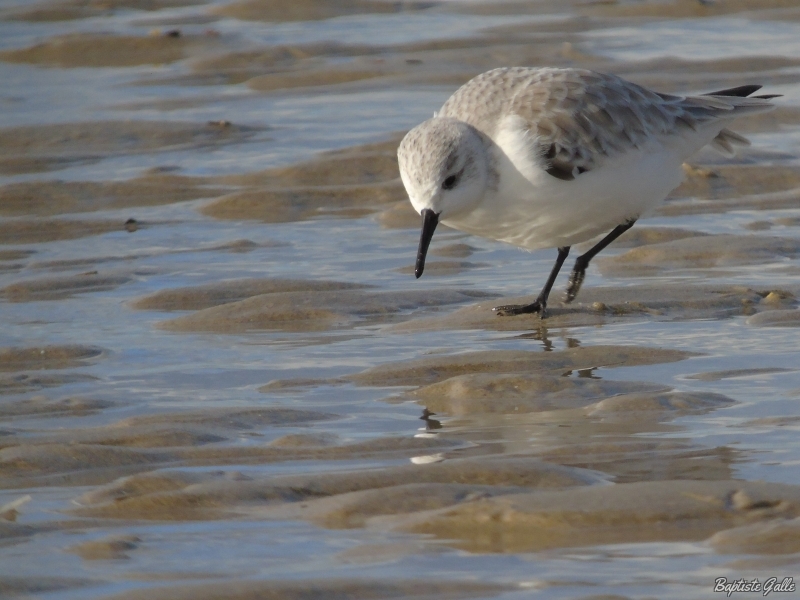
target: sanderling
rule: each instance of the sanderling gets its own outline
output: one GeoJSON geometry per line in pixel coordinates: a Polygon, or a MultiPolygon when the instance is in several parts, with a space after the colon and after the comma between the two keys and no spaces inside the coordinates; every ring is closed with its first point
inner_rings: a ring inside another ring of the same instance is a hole
{"type": "Polygon", "coordinates": [[[531,250],[552,247],[558,248],[558,258],[538,298],[532,304],[495,307],[497,314],[544,313],[551,288],[572,245],[611,232],[577,259],[568,283],[565,302],[575,299],[591,259],[661,202],[682,181],[684,160],[707,144],[730,156],[734,145],[749,145],[748,140],[726,128],[733,118],[773,109],[770,95],[749,97],[762,86],[747,85],[698,96],[683,97],[655,92],[612,75],[577,69],[515,67],[491,70],[472,79],[454,93],[435,116],[412,129],[401,142],[398,153],[401,178],[414,208],[422,215],[422,230],[414,274],[422,276],[428,247],[437,223],[531,250]]]}

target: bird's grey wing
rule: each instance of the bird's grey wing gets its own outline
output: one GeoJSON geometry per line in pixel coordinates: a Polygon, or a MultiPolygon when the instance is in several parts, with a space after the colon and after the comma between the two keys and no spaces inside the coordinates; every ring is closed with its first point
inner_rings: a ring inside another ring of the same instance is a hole
{"type": "Polygon", "coordinates": [[[443,107],[441,116],[451,116],[468,122],[493,138],[505,117],[512,116],[525,125],[527,138],[536,141],[531,150],[550,175],[567,180],[598,167],[609,158],[640,148],[649,142],[660,137],[695,131],[705,123],[771,108],[765,99],[713,95],[693,97],[683,97],[657,93],[615,76],[580,69],[524,68],[518,67],[490,71],[473,79],[454,94],[443,107]]]}
{"type": "Polygon", "coordinates": [[[557,178],[568,180],[598,167],[609,158],[642,147],[657,137],[671,133],[677,128],[685,127],[691,129],[697,126],[696,119],[682,108],[682,98],[661,95],[616,77],[582,70],[570,69],[566,70],[540,70],[513,97],[507,110],[523,119],[530,126],[529,134],[535,139],[547,172],[557,178]]]}

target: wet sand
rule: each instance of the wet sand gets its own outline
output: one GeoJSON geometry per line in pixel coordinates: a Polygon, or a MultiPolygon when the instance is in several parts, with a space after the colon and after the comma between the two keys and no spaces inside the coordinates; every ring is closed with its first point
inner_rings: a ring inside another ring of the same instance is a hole
{"type": "Polygon", "coordinates": [[[628,41],[639,27],[671,26],[713,33],[739,19],[797,27],[799,13],[792,2],[535,3],[299,2],[288,8],[260,0],[215,3],[129,0],[117,2],[47,2],[0,11],[0,27],[11,36],[0,51],[0,69],[20,87],[0,96],[6,110],[0,143],[0,595],[52,598],[484,598],[647,597],[708,595],[715,577],[790,575],[797,570],[800,507],[798,422],[800,294],[800,177],[797,140],[800,51],[778,46],[770,56],[754,55],[761,38],[744,39],[740,56],[679,59],[666,41],[658,59],[617,60],[614,44],[591,36],[604,32],[628,41]],[[560,279],[545,321],[535,316],[495,317],[492,306],[531,300],[549,269],[554,252],[525,253],[447,229],[437,230],[424,279],[412,278],[419,223],[399,180],[395,150],[404,130],[430,115],[456,86],[485,69],[510,64],[577,66],[615,72],[668,93],[697,92],[754,81],[785,95],[776,111],[734,126],[754,142],[732,159],[703,150],[684,167],[686,179],[654,216],[643,220],[597,259],[575,304],[559,303],[560,279]],[[52,114],[24,109],[45,89],[52,114]],[[99,103],[80,94],[89,83],[104,93],[99,103]]]}

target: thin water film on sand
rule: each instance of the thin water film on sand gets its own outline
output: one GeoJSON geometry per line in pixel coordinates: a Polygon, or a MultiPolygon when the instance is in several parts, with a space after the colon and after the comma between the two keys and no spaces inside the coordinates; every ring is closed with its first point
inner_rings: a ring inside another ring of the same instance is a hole
{"type": "Polygon", "coordinates": [[[0,14],[0,295],[0,596],[71,598],[528,598],[711,596],[714,580],[794,576],[800,553],[800,408],[800,309],[800,129],[800,8],[788,0],[479,3],[303,0],[288,7],[264,0],[46,0],[3,3],[0,14]],[[613,73],[667,94],[694,94],[754,82],[779,95],[777,110],[735,124],[753,143],[730,159],[705,149],[684,165],[685,179],[654,215],[639,222],[593,262],[577,303],[558,304],[566,279],[557,280],[546,322],[531,314],[498,319],[491,307],[519,301],[549,270],[555,252],[528,253],[452,230],[437,230],[423,280],[412,277],[419,223],[399,180],[396,149],[405,131],[430,116],[459,85],[486,69],[513,65],[582,67],[613,73]]]}

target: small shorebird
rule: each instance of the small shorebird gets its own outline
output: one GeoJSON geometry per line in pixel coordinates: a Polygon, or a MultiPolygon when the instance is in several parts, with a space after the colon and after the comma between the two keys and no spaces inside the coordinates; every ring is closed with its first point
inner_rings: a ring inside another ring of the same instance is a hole
{"type": "Polygon", "coordinates": [[[531,250],[552,247],[558,248],[558,258],[538,298],[532,304],[495,307],[498,316],[537,312],[544,318],[549,293],[572,245],[611,232],[577,259],[568,282],[565,301],[570,302],[577,296],[590,260],[634,224],[643,215],[654,209],[683,179],[682,162],[707,144],[730,156],[734,145],[749,145],[748,140],[726,128],[735,117],[771,110],[774,95],[750,96],[762,86],[746,85],[697,96],[683,97],[655,92],[615,76],[579,69],[513,67],[496,69],[477,76],[458,89],[434,116],[411,130],[403,139],[398,150],[401,177],[412,204],[422,217],[422,229],[415,269],[417,279],[423,273],[428,246],[438,223],[531,250]]]}

